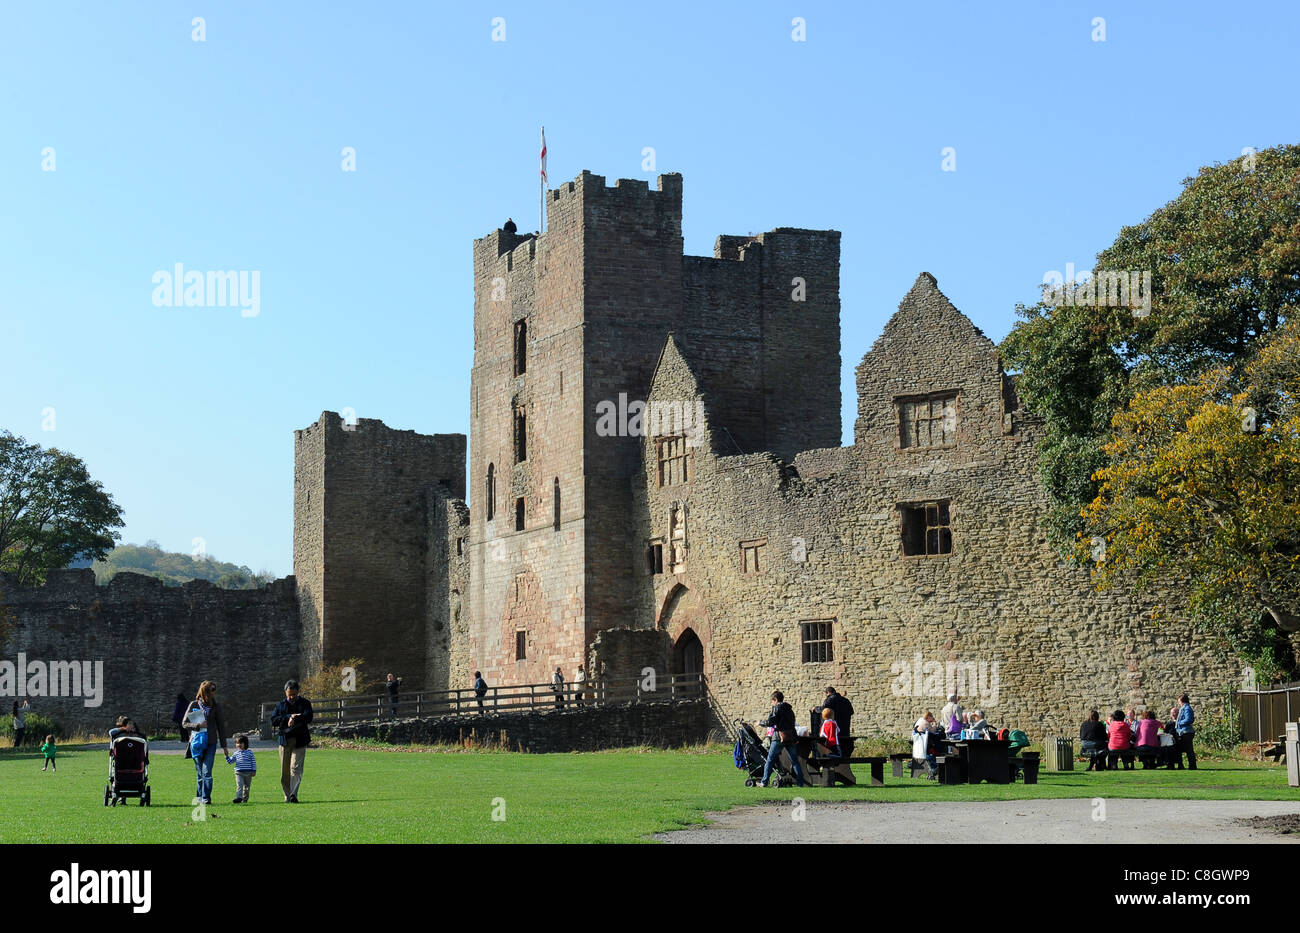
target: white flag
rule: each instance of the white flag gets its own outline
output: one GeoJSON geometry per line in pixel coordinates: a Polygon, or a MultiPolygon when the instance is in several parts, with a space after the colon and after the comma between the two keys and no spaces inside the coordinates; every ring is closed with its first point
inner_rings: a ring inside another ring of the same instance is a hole
{"type": "Polygon", "coordinates": [[[541,167],[540,171],[541,179],[544,184],[548,182],[547,169],[547,150],[544,127],[541,127],[541,142],[540,159],[541,167]]]}

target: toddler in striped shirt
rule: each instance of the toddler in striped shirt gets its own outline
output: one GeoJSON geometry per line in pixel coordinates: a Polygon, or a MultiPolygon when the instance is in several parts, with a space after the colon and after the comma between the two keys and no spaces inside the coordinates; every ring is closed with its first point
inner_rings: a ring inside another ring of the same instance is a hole
{"type": "Polygon", "coordinates": [[[241,734],[235,741],[236,749],[234,755],[225,757],[226,763],[234,765],[237,784],[236,798],[231,802],[236,804],[248,802],[251,782],[256,772],[256,763],[254,753],[250,750],[247,736],[241,734]]]}

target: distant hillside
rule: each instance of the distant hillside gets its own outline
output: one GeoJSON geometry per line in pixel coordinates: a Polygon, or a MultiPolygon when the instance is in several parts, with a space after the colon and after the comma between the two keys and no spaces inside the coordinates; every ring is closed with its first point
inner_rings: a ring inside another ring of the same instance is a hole
{"type": "Polygon", "coordinates": [[[127,571],[139,573],[160,579],[167,585],[176,586],[196,579],[207,580],[220,587],[231,589],[249,589],[256,588],[276,578],[268,570],[256,574],[248,567],[218,561],[211,557],[197,559],[188,554],[163,552],[156,542],[151,540],[141,546],[130,544],[117,546],[109,553],[106,560],[94,562],[93,567],[97,583],[103,585],[118,572],[127,571]]]}

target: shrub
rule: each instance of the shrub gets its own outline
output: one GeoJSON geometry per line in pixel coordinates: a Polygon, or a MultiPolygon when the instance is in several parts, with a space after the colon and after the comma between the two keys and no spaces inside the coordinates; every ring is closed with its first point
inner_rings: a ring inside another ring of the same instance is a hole
{"type": "Polygon", "coordinates": [[[310,700],[342,698],[382,692],[381,681],[365,672],[365,659],[357,658],[350,658],[330,666],[301,680],[300,685],[300,693],[310,700]],[[345,685],[352,685],[353,689],[345,689],[345,685]]]}
{"type": "MultiPolygon", "coordinates": [[[[57,740],[65,736],[65,731],[59,722],[39,713],[29,711],[26,716],[26,731],[23,742],[24,746],[33,745],[38,746],[42,744],[46,735],[52,734],[57,740]]],[[[7,740],[6,744],[11,745],[14,731],[11,717],[6,709],[4,717],[0,717],[0,738],[7,740]]]]}
{"type": "Polygon", "coordinates": [[[892,754],[910,753],[912,748],[911,738],[889,733],[876,731],[856,739],[853,753],[854,757],[886,757],[892,754]]]}
{"type": "Polygon", "coordinates": [[[1206,749],[1222,752],[1232,752],[1240,743],[1239,727],[1230,715],[1225,715],[1223,709],[1206,708],[1197,717],[1194,724],[1196,743],[1206,749]]]}

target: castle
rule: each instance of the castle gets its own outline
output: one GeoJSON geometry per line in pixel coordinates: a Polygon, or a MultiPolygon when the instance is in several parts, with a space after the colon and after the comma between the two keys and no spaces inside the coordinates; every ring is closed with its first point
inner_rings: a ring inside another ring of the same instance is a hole
{"type": "Polygon", "coordinates": [[[67,678],[103,660],[94,695],[19,676],[41,708],[70,727],[101,729],[119,712],[165,728],[176,693],[216,679],[233,720],[247,726],[287,677],[360,656],[373,672],[403,675],[407,688],[468,687],[477,668],[494,684],[546,683],[554,669],[628,679],[644,671],[706,674],[715,716],[754,718],[775,687],[805,710],[833,684],[856,703],[855,734],[898,733],[954,689],[996,724],[1070,736],[1089,707],[1148,706],[1163,710],[1184,690],[1199,702],[1219,697],[1239,673],[1183,620],[1153,622],[1154,597],[1092,589],[1088,570],[1060,560],[1042,525],[1049,504],[1035,472],[1040,422],[1021,408],[993,345],[922,272],[858,368],[854,444],[841,448],[839,233],[782,227],[757,236],[719,236],[712,257],[683,256],[681,176],[615,184],[587,172],[547,194],[547,232],[524,236],[499,229],[474,243],[475,304],[468,457],[463,434],[422,435],[328,413],[295,435],[294,575],[254,591],[221,591],[199,580],[176,589],[128,572],[97,588],[91,570],[54,571],[44,587],[21,587],[0,575],[5,602],[15,613],[15,670],[29,658],[67,678]]]}
{"type": "Polygon", "coordinates": [[[435,689],[468,686],[476,668],[494,683],[544,683],[558,665],[570,678],[580,663],[605,676],[703,671],[723,714],[752,716],[776,686],[805,708],[834,683],[859,706],[855,732],[896,731],[955,688],[997,722],[1070,734],[1093,704],[1166,707],[1177,693],[1216,697],[1239,676],[1233,660],[1217,657],[1185,621],[1152,623],[1153,600],[1122,591],[1093,592],[1087,569],[1062,562],[1041,523],[1048,503],[1034,470],[1041,423],[1021,408],[992,343],[922,273],[857,369],[858,412],[853,446],[840,447],[839,232],[781,228],[756,236],[719,236],[711,258],[682,255],[682,177],[615,183],[586,172],[547,194],[547,232],[528,236],[499,229],[474,243],[474,338],[468,471],[474,506],[466,507],[465,437],[391,430],[375,419],[346,424],[332,413],[296,434],[294,561],[305,664],[359,657],[435,689]]]}

